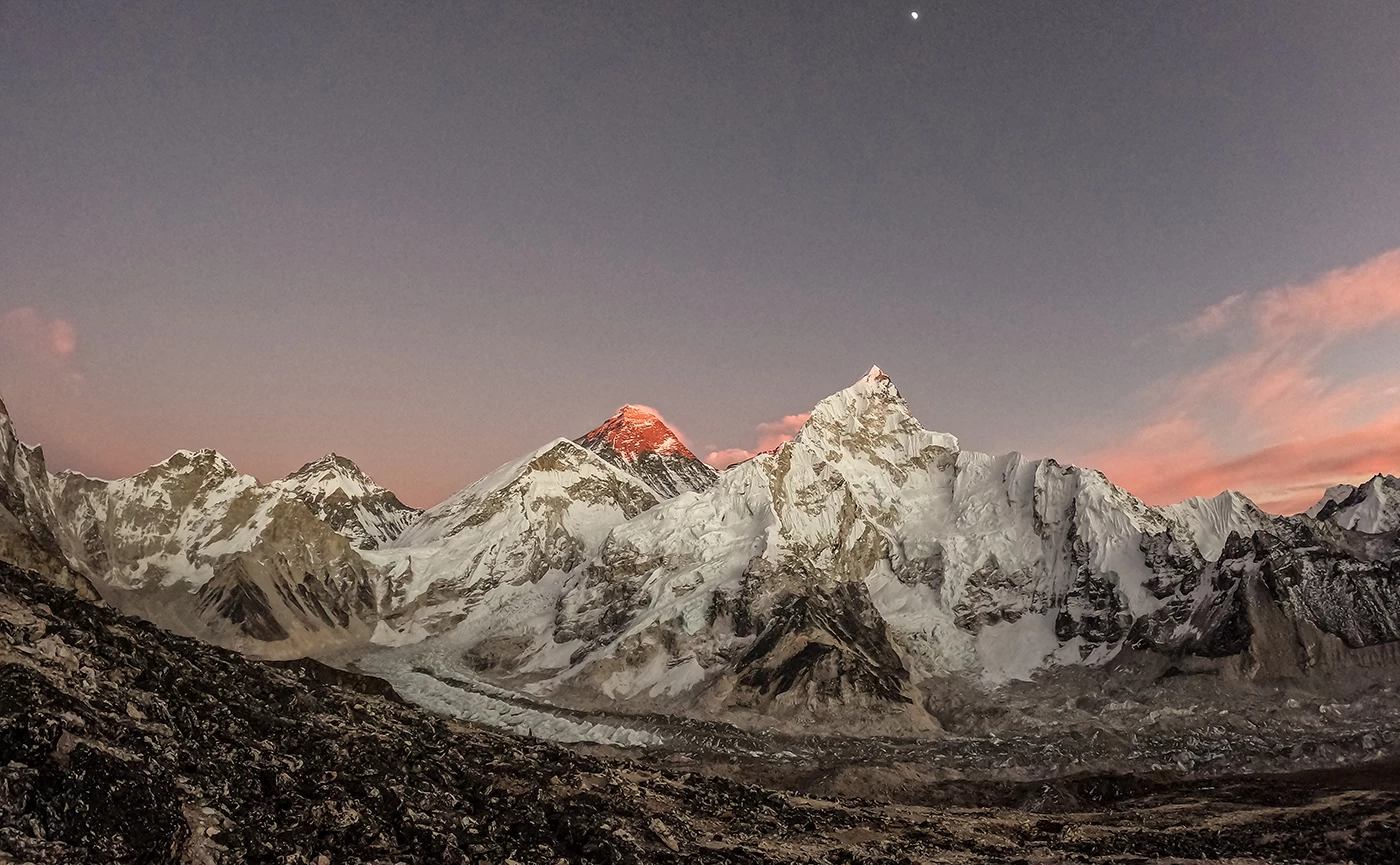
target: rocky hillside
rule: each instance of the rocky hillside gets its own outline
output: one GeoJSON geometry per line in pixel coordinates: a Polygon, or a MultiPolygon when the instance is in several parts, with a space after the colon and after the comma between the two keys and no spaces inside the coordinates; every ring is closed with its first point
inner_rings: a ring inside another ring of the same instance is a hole
{"type": "Polygon", "coordinates": [[[260,664],[80,600],[32,575],[0,563],[0,795],[0,861],[32,863],[382,863],[682,863],[912,862],[981,864],[1012,861],[1165,863],[1186,860],[1393,863],[1400,854],[1400,799],[1392,768],[1212,782],[1104,776],[1034,784],[943,785],[941,797],[974,808],[820,799],[765,790],[686,771],[664,771],[471,728],[401,704],[380,682],[307,662],[260,664]]]}

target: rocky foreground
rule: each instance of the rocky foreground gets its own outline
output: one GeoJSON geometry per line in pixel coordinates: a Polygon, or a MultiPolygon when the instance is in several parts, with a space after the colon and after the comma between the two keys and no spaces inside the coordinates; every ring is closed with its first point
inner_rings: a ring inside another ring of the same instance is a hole
{"type": "Polygon", "coordinates": [[[704,775],[664,771],[464,726],[403,704],[379,680],[347,674],[311,662],[261,663],[169,633],[78,598],[27,573],[0,563],[0,862],[360,863],[759,862],[1176,862],[1181,860],[1391,864],[1400,860],[1400,768],[1392,764],[1361,770],[1193,783],[1128,777],[1078,778],[1043,784],[973,786],[938,807],[805,798],[704,775]]]}

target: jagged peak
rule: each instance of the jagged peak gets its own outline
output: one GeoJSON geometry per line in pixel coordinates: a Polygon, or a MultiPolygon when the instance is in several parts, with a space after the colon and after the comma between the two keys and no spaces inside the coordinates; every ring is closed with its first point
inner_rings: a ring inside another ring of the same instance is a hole
{"type": "Polygon", "coordinates": [[[147,472],[165,469],[179,470],[194,468],[225,474],[237,474],[236,469],[228,459],[214,449],[207,448],[194,451],[182,449],[176,451],[164,460],[149,467],[147,472]]]}
{"type": "Polygon", "coordinates": [[[903,406],[903,399],[890,376],[880,366],[872,366],[869,372],[851,385],[823,400],[819,405],[837,403],[845,405],[858,404],[864,405],[866,401],[873,399],[888,402],[897,402],[903,406]]]}
{"type": "Polygon", "coordinates": [[[317,475],[330,471],[349,475],[358,479],[368,480],[368,476],[363,471],[353,460],[332,452],[322,457],[305,464],[295,471],[287,475],[285,480],[289,480],[317,475]]]}
{"type": "Polygon", "coordinates": [[[915,417],[886,372],[876,365],[867,374],[850,386],[820,401],[796,435],[796,440],[814,445],[825,452],[838,451],[853,446],[866,451],[879,440],[895,450],[920,451],[930,446],[957,453],[961,448],[955,436],[925,429],[915,417]]]}
{"type": "Polygon", "coordinates": [[[16,439],[13,429],[12,421],[2,398],[0,398],[0,456],[3,456],[3,449],[9,447],[16,439]]]}
{"type": "Polygon", "coordinates": [[[649,407],[635,404],[628,404],[623,406],[608,420],[576,441],[580,444],[596,443],[604,439],[620,457],[629,463],[634,461],[644,453],[667,455],[675,454],[690,459],[697,458],[665,422],[657,411],[649,407]]]}

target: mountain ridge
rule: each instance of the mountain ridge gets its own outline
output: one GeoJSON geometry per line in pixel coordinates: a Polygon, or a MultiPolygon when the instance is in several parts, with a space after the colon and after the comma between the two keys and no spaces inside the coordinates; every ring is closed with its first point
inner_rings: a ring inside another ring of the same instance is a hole
{"type": "Polygon", "coordinates": [[[963,449],[956,436],[923,428],[887,373],[875,366],[864,377],[819,402],[790,442],[720,472],[702,465],[656,413],[630,404],[581,439],[555,438],[423,512],[408,508],[346,458],[331,453],[276,481],[260,484],[214,451],[183,451],[131,478],[110,482],[42,470],[5,422],[5,496],[19,502],[52,561],[88,578],[119,606],[176,630],[257,655],[284,657],[320,652],[380,653],[408,675],[428,652],[452,675],[473,675],[580,711],[613,705],[775,729],[821,728],[880,734],[941,730],[937,696],[954,680],[984,692],[1074,669],[1106,668],[1132,656],[1176,658],[1239,678],[1299,674],[1316,663],[1400,642],[1400,542],[1343,520],[1386,485],[1335,490],[1313,516],[1271,517],[1238,492],[1150,507],[1094,470],[1015,454],[989,455],[963,449]]]}

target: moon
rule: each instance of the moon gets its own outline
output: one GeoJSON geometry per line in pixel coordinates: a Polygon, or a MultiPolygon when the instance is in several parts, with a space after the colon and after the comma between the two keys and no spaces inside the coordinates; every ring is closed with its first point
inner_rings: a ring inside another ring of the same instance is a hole
{"type": "Polygon", "coordinates": [[[916,21],[919,19],[919,12],[915,11],[910,12],[911,20],[916,21]]]}

